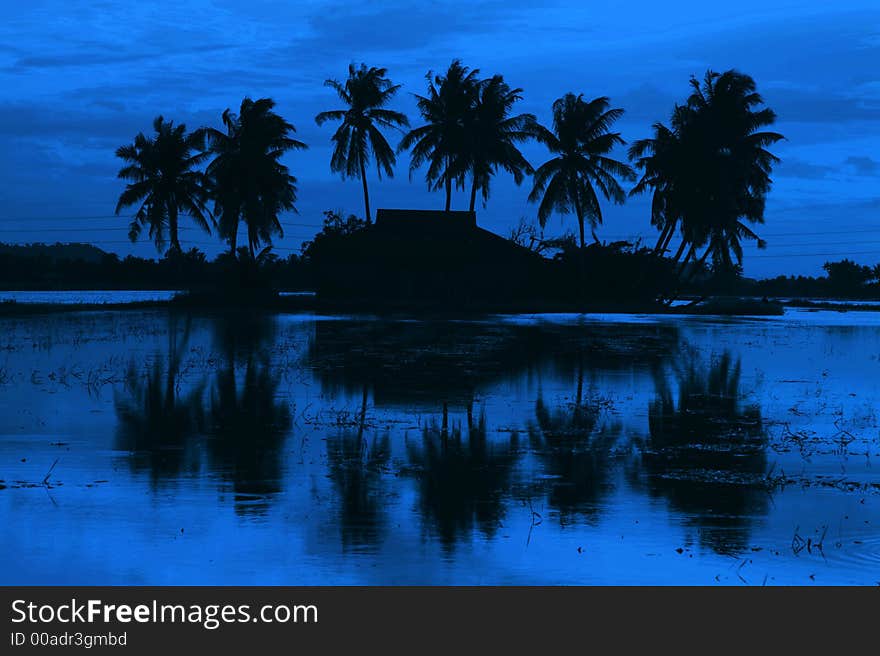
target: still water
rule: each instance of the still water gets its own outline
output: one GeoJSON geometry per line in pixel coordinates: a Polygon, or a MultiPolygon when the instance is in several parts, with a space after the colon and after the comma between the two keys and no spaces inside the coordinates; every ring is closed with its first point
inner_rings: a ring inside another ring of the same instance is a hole
{"type": "Polygon", "coordinates": [[[412,321],[304,315],[236,316],[131,310],[0,318],[0,584],[824,584],[876,584],[880,578],[880,313],[789,311],[784,317],[727,319],[609,315],[502,316],[469,321],[412,321]]]}
{"type": "Polygon", "coordinates": [[[0,291],[0,303],[12,302],[25,305],[38,304],[75,305],[90,304],[122,304],[157,301],[168,301],[181,292],[170,290],[63,290],[61,291],[0,291]]]}

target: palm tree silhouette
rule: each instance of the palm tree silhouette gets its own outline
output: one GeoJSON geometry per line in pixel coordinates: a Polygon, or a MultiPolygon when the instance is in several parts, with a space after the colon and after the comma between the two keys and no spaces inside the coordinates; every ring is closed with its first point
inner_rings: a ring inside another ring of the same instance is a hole
{"type": "Polygon", "coordinates": [[[427,162],[428,166],[426,178],[430,190],[444,188],[446,196],[445,211],[450,211],[451,203],[452,183],[463,188],[467,165],[467,123],[478,93],[478,69],[470,70],[458,60],[453,60],[445,75],[435,75],[429,71],[427,75],[428,91],[426,96],[416,95],[418,109],[426,124],[412,130],[404,136],[398,148],[398,152],[412,149],[410,174],[427,162]]]}
{"type": "Polygon", "coordinates": [[[540,141],[544,142],[554,157],[539,167],[534,175],[534,186],[528,200],[539,203],[538,216],[542,228],[554,211],[564,214],[574,211],[578,219],[581,249],[585,246],[584,231],[585,220],[589,221],[594,241],[599,242],[594,229],[603,222],[596,186],[604,197],[617,203],[624,203],[625,195],[616,178],[630,179],[635,177],[633,170],[627,165],[608,156],[614,147],[625,143],[618,133],[609,132],[610,126],[623,115],[623,109],[609,109],[610,100],[605,96],[587,102],[582,96],[569,93],[553,102],[553,131],[541,126],[537,134],[540,141]]]}
{"type": "Polygon", "coordinates": [[[531,114],[510,115],[513,105],[522,98],[522,88],[511,89],[500,74],[479,82],[474,106],[469,113],[468,130],[469,165],[472,181],[469,210],[474,211],[477,192],[481,190],[484,202],[488,200],[490,179],[499,167],[509,172],[517,185],[521,184],[525,174],[533,174],[533,168],[516,146],[536,135],[537,124],[535,116],[531,114]]]}
{"type": "Polygon", "coordinates": [[[393,177],[393,167],[396,162],[395,154],[379,128],[398,128],[410,125],[405,114],[385,108],[400,88],[386,77],[387,69],[350,64],[348,79],[343,83],[334,79],[325,80],[325,85],[334,89],[342,102],[347,105],[347,109],[320,112],[315,119],[318,126],[330,120],[342,122],[331,139],[335,144],[331,160],[331,170],[342,174],[343,178],[352,177],[361,179],[363,187],[366,221],[371,222],[370,204],[366,175],[366,167],[371,155],[375,158],[379,179],[384,171],[388,177],[393,177]]]}
{"type": "Polygon", "coordinates": [[[764,106],[753,78],[732,69],[720,74],[709,70],[701,82],[693,77],[690,82],[692,91],[685,104],[674,109],[670,129],[658,123],[654,127],[654,137],[636,142],[630,150],[630,156],[644,173],[632,194],[654,189],[652,222],[661,229],[658,251],[664,251],[679,225],[683,241],[675,260],[687,250],[680,271],[693,259],[698,270],[711,255],[714,267],[729,269],[742,261],[742,238],[755,239],[761,249],[765,244],[746,223],[762,223],[766,197],[771,185],[770,173],[773,165],[780,160],[766,149],[783,138],[781,134],[761,130],[775,122],[776,114],[764,106]],[[696,260],[696,250],[704,246],[706,251],[696,260]]]}
{"type": "MultiPolygon", "coordinates": [[[[643,173],[635,186],[630,192],[631,197],[643,193],[652,188],[651,224],[661,231],[654,250],[658,255],[666,252],[681,218],[676,208],[676,194],[680,192],[675,183],[680,177],[679,169],[689,164],[684,160],[678,132],[675,128],[670,128],[658,122],[653,125],[654,137],[636,141],[629,150],[628,156],[643,173]]],[[[682,248],[675,256],[675,261],[680,260],[682,248]]],[[[673,124],[678,122],[674,119],[673,124]]]]}
{"type": "Polygon", "coordinates": [[[174,125],[173,121],[166,121],[159,115],[153,122],[155,136],[149,137],[139,132],[132,144],[119,147],[115,154],[127,164],[118,172],[118,178],[129,181],[119,198],[114,212],[118,215],[123,208],[140,205],[128,230],[131,241],[136,241],[144,227],[148,227],[149,233],[160,253],[165,246],[166,231],[170,239],[170,251],[179,254],[181,250],[178,231],[179,214],[189,214],[205,232],[210,232],[211,218],[205,207],[207,196],[204,174],[196,168],[207,158],[201,147],[201,132],[187,133],[185,124],[174,125]]]}
{"type": "Polygon", "coordinates": [[[239,114],[235,115],[228,109],[222,114],[226,132],[207,127],[203,132],[215,157],[206,169],[211,181],[216,213],[219,217],[221,235],[229,241],[232,255],[236,253],[238,225],[243,220],[247,228],[249,250],[251,259],[255,259],[255,249],[264,244],[271,245],[273,233],[283,237],[283,229],[277,215],[284,210],[296,211],[297,180],[279,160],[288,152],[307,148],[306,144],[293,138],[295,127],[273,111],[275,104],[269,97],[254,101],[246,97],[241,104],[239,114]]]}

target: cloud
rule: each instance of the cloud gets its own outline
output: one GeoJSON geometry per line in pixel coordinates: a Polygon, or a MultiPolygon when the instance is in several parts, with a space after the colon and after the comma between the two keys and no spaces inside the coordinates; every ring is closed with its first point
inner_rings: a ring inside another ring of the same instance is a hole
{"type": "Polygon", "coordinates": [[[880,162],[866,156],[850,156],[845,160],[845,164],[855,170],[858,175],[867,176],[872,176],[880,173],[880,162]]]}
{"type": "Polygon", "coordinates": [[[835,167],[826,165],[813,163],[803,160],[795,158],[782,158],[782,160],[776,167],[774,172],[776,177],[788,177],[817,180],[826,178],[837,170],[835,167]]]}

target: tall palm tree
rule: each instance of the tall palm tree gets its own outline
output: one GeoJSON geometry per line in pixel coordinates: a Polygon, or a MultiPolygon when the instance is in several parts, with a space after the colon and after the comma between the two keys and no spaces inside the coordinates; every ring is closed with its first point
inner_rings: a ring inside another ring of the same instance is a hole
{"type": "Polygon", "coordinates": [[[624,202],[626,196],[616,178],[631,179],[635,177],[631,167],[608,156],[614,147],[625,143],[618,133],[609,132],[610,126],[623,115],[623,109],[609,109],[610,101],[604,96],[586,102],[582,96],[569,93],[553,102],[553,131],[541,126],[537,137],[544,142],[554,157],[539,167],[534,174],[534,186],[528,200],[539,203],[538,216],[542,228],[554,211],[565,215],[574,211],[578,220],[581,249],[585,246],[585,221],[589,221],[594,241],[599,242],[595,229],[602,221],[602,211],[596,189],[607,199],[619,204],[624,202]]]}
{"type": "Polygon", "coordinates": [[[235,115],[228,109],[222,114],[226,132],[211,128],[204,129],[204,134],[215,156],[206,169],[211,182],[216,212],[220,218],[221,235],[229,241],[232,253],[236,252],[238,226],[242,220],[247,227],[248,245],[251,259],[255,259],[255,250],[263,244],[271,245],[273,234],[284,236],[278,216],[281,211],[296,211],[296,179],[279,160],[289,151],[307,148],[306,144],[293,138],[295,127],[273,111],[275,104],[271,98],[256,99],[245,98],[241,104],[239,114],[235,115]]]}
{"type": "Polygon", "coordinates": [[[410,175],[423,164],[428,163],[426,178],[430,190],[445,189],[445,210],[450,212],[452,185],[463,186],[467,167],[467,122],[478,92],[477,69],[470,70],[458,60],[454,60],[444,75],[435,75],[429,71],[427,75],[428,89],[426,96],[416,95],[418,109],[426,125],[414,129],[405,135],[397,151],[412,149],[410,175]]]}
{"type": "Polygon", "coordinates": [[[187,133],[185,124],[176,125],[158,115],[152,124],[156,135],[149,137],[140,132],[131,144],[116,149],[116,155],[127,164],[118,172],[118,178],[129,181],[118,200],[115,211],[117,215],[125,208],[139,205],[129,231],[129,238],[135,242],[145,226],[159,251],[164,248],[166,233],[170,239],[170,252],[178,253],[182,251],[179,240],[179,216],[187,213],[205,232],[210,232],[211,217],[205,206],[207,192],[204,174],[197,168],[207,156],[200,147],[201,137],[199,132],[187,133]]]}
{"type": "Polygon", "coordinates": [[[379,128],[397,128],[410,126],[405,114],[385,108],[400,88],[400,85],[393,85],[387,77],[387,69],[350,64],[348,79],[343,83],[334,79],[325,80],[325,85],[334,89],[342,102],[347,105],[347,109],[320,112],[316,117],[316,123],[320,125],[329,120],[342,122],[331,139],[335,144],[331,160],[331,170],[342,174],[343,178],[352,176],[362,181],[367,224],[371,222],[369,195],[366,177],[366,166],[372,153],[376,163],[379,179],[384,171],[388,177],[393,177],[393,167],[396,162],[395,154],[379,128]]]}
{"type": "Polygon", "coordinates": [[[747,224],[762,223],[766,197],[771,185],[770,172],[778,159],[767,148],[785,137],[780,134],[762,130],[775,122],[776,114],[764,104],[751,77],[733,69],[720,74],[709,70],[701,81],[691,78],[692,91],[685,105],[676,107],[669,128],[657,123],[653,138],[636,142],[629,154],[644,174],[632,193],[653,189],[658,218],[652,220],[661,230],[659,250],[665,250],[677,227],[681,230],[682,242],[675,260],[686,250],[681,270],[694,258],[698,270],[711,255],[714,267],[729,268],[742,262],[742,238],[755,239],[761,249],[765,244],[747,224]],[[697,248],[707,247],[700,258],[696,257],[697,248]]]}
{"type": "Polygon", "coordinates": [[[510,115],[514,104],[522,98],[522,88],[511,89],[500,74],[479,82],[468,124],[469,166],[472,180],[469,210],[474,211],[477,192],[481,190],[484,202],[488,200],[490,177],[500,168],[509,172],[518,186],[526,174],[533,174],[533,168],[519,150],[517,145],[535,136],[537,127],[536,117],[531,114],[510,115]]]}
{"type": "MultiPolygon", "coordinates": [[[[670,128],[658,122],[653,125],[654,137],[635,141],[628,151],[629,157],[643,173],[635,186],[630,192],[631,197],[652,190],[651,224],[661,230],[654,250],[659,256],[665,253],[673,236],[681,218],[676,197],[679,190],[675,183],[679,176],[677,172],[681,167],[689,165],[682,156],[679,134],[675,128],[670,128]]],[[[680,257],[681,251],[675,257],[676,262],[680,257]]]]}

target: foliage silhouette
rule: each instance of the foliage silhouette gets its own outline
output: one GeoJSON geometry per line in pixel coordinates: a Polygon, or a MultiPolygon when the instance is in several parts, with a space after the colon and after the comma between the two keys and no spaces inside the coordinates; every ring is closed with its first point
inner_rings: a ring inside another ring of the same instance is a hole
{"type": "Polygon", "coordinates": [[[678,227],[683,241],[673,260],[678,261],[685,253],[681,271],[693,260],[698,268],[711,256],[716,268],[729,269],[742,261],[742,238],[757,240],[759,248],[766,245],[746,223],[762,223],[766,197],[771,185],[772,165],[780,160],[766,149],[784,138],[781,134],[761,130],[773,124],[776,117],[772,110],[765,107],[752,78],[732,69],[720,74],[709,70],[701,83],[695,78],[691,79],[692,91],[685,105],[675,106],[670,127],[655,123],[653,137],[635,142],[628,153],[643,174],[631,193],[636,194],[653,189],[652,222],[661,232],[656,248],[659,253],[665,252],[678,227]],[[696,258],[696,250],[706,245],[703,256],[696,258]]]}
{"type": "Polygon", "coordinates": [[[386,108],[401,86],[393,85],[387,77],[387,69],[350,64],[348,78],[344,83],[334,79],[327,79],[324,85],[333,88],[347,109],[320,112],[315,119],[319,126],[328,121],[342,121],[331,139],[334,145],[331,161],[331,170],[342,174],[343,178],[352,177],[362,180],[366,222],[371,223],[370,203],[366,174],[366,167],[372,154],[375,161],[379,178],[384,174],[393,178],[393,167],[396,162],[395,153],[379,128],[396,129],[410,126],[405,114],[386,108]]]}
{"type": "Polygon", "coordinates": [[[430,70],[426,76],[428,84],[427,96],[416,95],[418,109],[426,124],[408,132],[401,141],[398,151],[412,149],[411,157],[410,174],[427,163],[426,181],[430,190],[445,189],[445,211],[451,211],[452,184],[463,187],[468,164],[468,119],[479,93],[478,70],[470,70],[458,60],[454,60],[444,75],[435,75],[430,70]]]}
{"type": "Polygon", "coordinates": [[[490,179],[500,168],[512,174],[515,184],[520,185],[526,176],[534,173],[533,168],[519,150],[517,145],[535,137],[537,130],[537,120],[533,114],[510,115],[514,105],[522,98],[522,88],[511,89],[500,74],[478,82],[473,105],[465,117],[466,126],[467,162],[471,178],[470,211],[474,211],[477,193],[481,193],[485,207],[490,194],[490,179]]]}
{"type": "Polygon", "coordinates": [[[630,179],[635,175],[629,166],[614,159],[609,155],[615,146],[625,144],[621,136],[608,130],[623,114],[623,109],[611,109],[608,97],[601,97],[586,102],[582,96],[569,93],[553,102],[553,130],[542,127],[537,132],[538,139],[544,143],[554,157],[543,164],[535,171],[533,189],[529,196],[530,201],[539,202],[538,215],[542,228],[554,211],[562,214],[575,213],[578,223],[581,249],[585,246],[585,221],[589,222],[595,243],[599,241],[595,231],[603,219],[596,187],[606,199],[619,204],[624,202],[625,194],[616,178],[630,179]]]}
{"type": "Polygon", "coordinates": [[[118,177],[129,182],[117,201],[115,211],[117,215],[126,207],[139,206],[129,229],[130,241],[136,241],[145,226],[158,251],[163,251],[167,232],[172,253],[180,253],[182,249],[179,240],[178,223],[180,214],[189,215],[199,227],[209,233],[212,220],[205,206],[207,195],[205,174],[196,168],[207,158],[200,148],[202,140],[201,132],[187,133],[185,124],[176,125],[159,115],[153,122],[155,136],[149,137],[139,132],[132,144],[119,147],[115,155],[127,164],[118,172],[118,177]]]}
{"type": "Polygon", "coordinates": [[[225,131],[207,127],[200,132],[205,138],[214,157],[206,171],[210,179],[221,236],[229,242],[231,254],[236,252],[238,227],[242,220],[246,225],[250,258],[255,260],[257,248],[264,244],[271,245],[273,234],[283,236],[283,229],[278,216],[281,211],[296,211],[295,204],[297,194],[296,179],[279,159],[288,152],[308,148],[304,143],[293,138],[295,128],[274,111],[275,104],[272,99],[262,98],[255,101],[245,97],[236,116],[228,108],[222,115],[225,131]]]}

